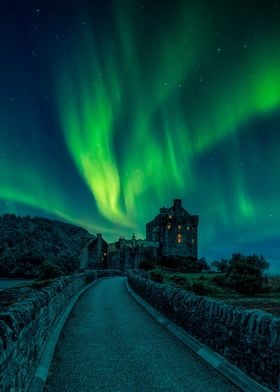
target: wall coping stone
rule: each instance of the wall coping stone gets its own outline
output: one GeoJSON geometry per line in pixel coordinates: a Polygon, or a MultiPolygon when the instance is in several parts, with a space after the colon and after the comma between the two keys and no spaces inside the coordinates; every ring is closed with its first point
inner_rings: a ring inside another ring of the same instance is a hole
{"type": "MultiPolygon", "coordinates": [[[[130,272],[128,278],[129,285],[134,294],[144,303],[147,309],[152,307],[153,311],[159,314],[158,320],[168,327],[171,326],[182,333],[192,337],[192,347],[194,339],[209,350],[221,356],[235,367],[237,365],[240,372],[256,379],[256,384],[261,381],[263,390],[269,391],[268,387],[275,391],[280,391],[280,318],[258,309],[246,309],[223,303],[222,301],[200,296],[192,293],[163,284],[144,279],[137,274],[130,272]]],[[[222,365],[226,373],[232,374],[232,370],[229,370],[228,366],[222,365]]]]}
{"type": "Polygon", "coordinates": [[[88,288],[99,276],[104,277],[119,275],[123,275],[123,272],[112,270],[100,270],[98,271],[85,271],[81,273],[55,279],[48,286],[33,291],[25,290],[25,296],[18,301],[7,307],[0,313],[0,370],[1,374],[0,387],[0,391],[26,392],[35,369],[43,351],[46,342],[51,332],[65,310],[74,298],[78,299],[77,293],[81,293],[83,288],[88,288]]]}
{"type": "Polygon", "coordinates": [[[83,293],[89,289],[95,284],[100,281],[104,279],[109,279],[113,277],[109,277],[107,278],[102,278],[98,279],[79,290],[79,291],[71,300],[64,311],[60,316],[49,335],[44,347],[40,360],[32,378],[30,385],[26,390],[28,392],[43,392],[44,388],[48,375],[50,366],[60,334],[70,314],[72,309],[83,293]]]}

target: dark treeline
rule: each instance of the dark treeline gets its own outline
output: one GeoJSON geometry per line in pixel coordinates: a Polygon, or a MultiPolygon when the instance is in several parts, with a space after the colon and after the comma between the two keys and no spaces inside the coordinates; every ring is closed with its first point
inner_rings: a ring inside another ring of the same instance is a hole
{"type": "Polygon", "coordinates": [[[54,220],[38,217],[22,217],[11,214],[4,214],[0,219],[0,276],[13,278],[22,277],[37,277],[45,271],[51,271],[55,275],[72,272],[79,268],[79,257],[81,250],[92,237],[85,229],[69,224],[54,220]]]}

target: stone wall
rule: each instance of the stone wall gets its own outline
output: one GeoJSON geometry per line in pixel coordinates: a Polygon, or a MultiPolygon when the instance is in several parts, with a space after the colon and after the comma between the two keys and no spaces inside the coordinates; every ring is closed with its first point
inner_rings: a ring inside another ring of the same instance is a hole
{"type": "Polygon", "coordinates": [[[257,310],[248,310],[236,307],[182,290],[167,285],[155,283],[150,280],[144,279],[134,273],[130,273],[128,279],[129,284],[134,291],[160,312],[200,341],[225,357],[228,361],[233,363],[255,380],[275,391],[280,391],[280,319],[268,313],[257,310]]]}
{"type": "Polygon", "coordinates": [[[85,285],[101,277],[105,277],[115,275],[119,275],[119,271],[91,271],[55,279],[52,283],[45,287],[30,293],[22,300],[8,307],[5,312],[0,312],[0,392],[22,392],[27,390],[43,350],[46,341],[56,321],[74,295],[85,285]]]}
{"type": "Polygon", "coordinates": [[[107,247],[108,245],[106,241],[102,238],[102,234],[101,233],[97,233],[97,237],[88,244],[88,261],[87,266],[88,268],[101,269],[107,268],[107,247]]]}

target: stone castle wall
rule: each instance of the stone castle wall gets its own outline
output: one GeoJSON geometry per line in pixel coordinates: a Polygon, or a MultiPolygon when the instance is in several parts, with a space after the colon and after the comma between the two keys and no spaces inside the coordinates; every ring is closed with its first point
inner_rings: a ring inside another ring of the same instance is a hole
{"type": "Polygon", "coordinates": [[[236,365],[247,374],[275,392],[280,390],[280,318],[274,317],[270,314],[259,310],[250,310],[239,308],[185,291],[168,285],[160,284],[142,278],[134,273],[130,273],[128,279],[129,284],[134,291],[161,313],[203,343],[222,355],[230,362],[236,365]]]}
{"type": "Polygon", "coordinates": [[[111,271],[91,271],[55,279],[50,285],[39,290],[31,292],[23,300],[12,305],[4,312],[0,312],[0,392],[21,392],[26,391],[30,383],[44,347],[44,345],[52,329],[59,316],[64,310],[71,299],[80,289],[88,283],[102,277],[120,274],[116,271],[111,271]]]}

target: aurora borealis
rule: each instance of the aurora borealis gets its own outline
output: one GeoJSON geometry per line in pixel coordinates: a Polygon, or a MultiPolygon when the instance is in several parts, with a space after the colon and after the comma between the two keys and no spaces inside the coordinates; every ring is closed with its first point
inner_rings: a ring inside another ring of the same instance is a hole
{"type": "Polygon", "coordinates": [[[280,2],[232,1],[71,1],[11,1],[1,1],[0,10],[1,69],[0,116],[0,212],[42,215],[65,220],[83,226],[92,232],[101,231],[109,242],[123,235],[129,238],[133,232],[144,238],[146,222],[153,218],[161,206],[170,206],[173,198],[182,198],[184,207],[191,213],[200,215],[199,238],[199,255],[210,259],[228,257],[235,251],[264,254],[275,271],[280,269],[280,173],[280,2]]]}

